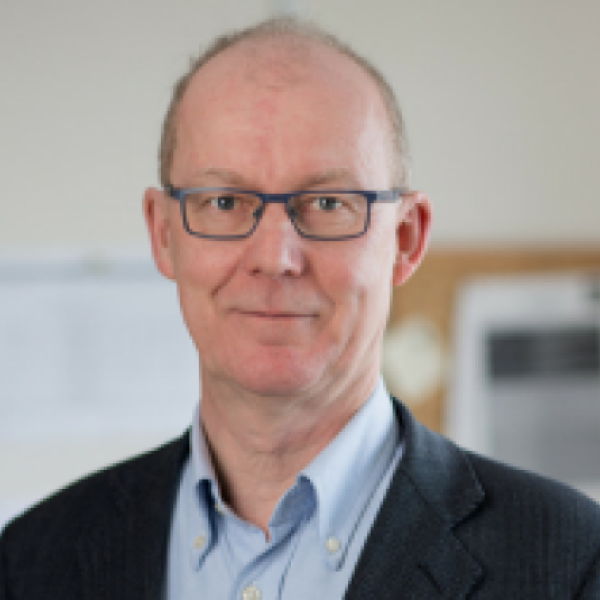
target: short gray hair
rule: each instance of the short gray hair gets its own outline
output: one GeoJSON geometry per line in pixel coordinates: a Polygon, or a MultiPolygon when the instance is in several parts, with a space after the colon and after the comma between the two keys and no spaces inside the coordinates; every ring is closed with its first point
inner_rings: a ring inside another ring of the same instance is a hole
{"type": "Polygon", "coordinates": [[[406,185],[408,181],[409,164],[408,147],[404,122],[398,102],[392,88],[380,71],[370,62],[336,37],[313,23],[294,16],[285,15],[271,18],[250,27],[220,36],[201,54],[196,58],[191,60],[189,69],[175,84],[170,102],[163,124],[159,153],[159,175],[161,184],[165,187],[170,184],[170,175],[176,143],[176,122],[178,108],[192,78],[210,59],[245,40],[254,40],[278,37],[297,37],[329,47],[350,59],[361,68],[371,77],[380,93],[387,113],[390,127],[390,137],[392,152],[392,179],[394,185],[406,185]]]}

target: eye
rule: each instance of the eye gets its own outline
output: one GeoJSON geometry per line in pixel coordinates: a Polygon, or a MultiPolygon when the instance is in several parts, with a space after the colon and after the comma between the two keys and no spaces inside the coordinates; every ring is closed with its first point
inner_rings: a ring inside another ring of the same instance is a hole
{"type": "Polygon", "coordinates": [[[318,209],[326,212],[330,212],[334,211],[342,206],[342,202],[337,197],[333,196],[320,196],[314,199],[314,201],[318,209]]]}
{"type": "Polygon", "coordinates": [[[235,196],[231,195],[222,195],[212,198],[210,201],[211,206],[221,211],[230,211],[236,208],[237,200],[235,196]]]}

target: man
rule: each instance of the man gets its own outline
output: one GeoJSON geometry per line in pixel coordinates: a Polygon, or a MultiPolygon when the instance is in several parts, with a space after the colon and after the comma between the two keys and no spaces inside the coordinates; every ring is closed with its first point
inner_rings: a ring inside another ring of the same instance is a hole
{"type": "Polygon", "coordinates": [[[165,124],[161,152],[162,189],[148,189],[143,206],[158,270],[177,284],[183,316],[201,359],[201,399],[189,434],[167,446],[74,484],[7,526],[1,543],[0,594],[1,599],[139,599],[452,598],[600,598],[600,510],[591,501],[564,487],[465,452],[417,424],[401,404],[391,401],[380,380],[380,349],[392,288],[406,282],[423,257],[430,229],[431,207],[425,195],[407,190],[402,123],[389,88],[372,67],[324,33],[291,19],[276,19],[218,42],[178,84],[165,124]]]}

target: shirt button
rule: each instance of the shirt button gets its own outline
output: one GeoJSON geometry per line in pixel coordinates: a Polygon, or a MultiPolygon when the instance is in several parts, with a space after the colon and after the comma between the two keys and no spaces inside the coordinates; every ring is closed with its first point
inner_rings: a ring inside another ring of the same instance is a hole
{"type": "Polygon", "coordinates": [[[325,545],[327,550],[330,554],[334,554],[338,552],[340,549],[340,544],[339,540],[334,537],[329,537],[326,541],[325,545]]]}
{"type": "Polygon", "coordinates": [[[252,584],[243,589],[242,596],[242,600],[261,600],[261,593],[259,589],[256,585],[252,584]]]}
{"type": "Polygon", "coordinates": [[[203,534],[199,534],[194,540],[193,544],[196,549],[200,550],[203,548],[206,543],[206,536],[203,534]]]}

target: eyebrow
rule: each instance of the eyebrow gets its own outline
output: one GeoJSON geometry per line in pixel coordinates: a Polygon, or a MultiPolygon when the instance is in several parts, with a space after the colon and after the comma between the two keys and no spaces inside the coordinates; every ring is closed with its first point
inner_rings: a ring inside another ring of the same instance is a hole
{"type": "MultiPolygon", "coordinates": [[[[302,179],[297,189],[309,189],[313,187],[335,183],[356,185],[356,180],[349,170],[344,168],[332,168],[314,174],[302,179]]],[[[239,187],[252,187],[243,177],[234,171],[227,169],[212,167],[197,172],[195,179],[200,180],[207,178],[220,180],[224,184],[239,187]]]]}

